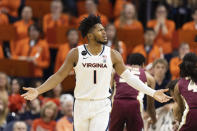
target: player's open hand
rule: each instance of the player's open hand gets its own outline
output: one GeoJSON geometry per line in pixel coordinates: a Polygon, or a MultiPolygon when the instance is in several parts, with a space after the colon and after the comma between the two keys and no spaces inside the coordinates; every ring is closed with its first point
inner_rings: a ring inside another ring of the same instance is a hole
{"type": "Polygon", "coordinates": [[[33,100],[34,99],[38,96],[38,92],[37,89],[33,88],[27,88],[23,87],[23,89],[27,91],[27,92],[21,95],[23,97],[25,98],[23,99],[29,100],[33,100]]]}
{"type": "Polygon", "coordinates": [[[169,101],[172,97],[170,97],[164,94],[164,92],[167,92],[169,90],[167,89],[160,89],[162,90],[158,90],[154,93],[153,98],[158,101],[162,103],[169,101]]]}

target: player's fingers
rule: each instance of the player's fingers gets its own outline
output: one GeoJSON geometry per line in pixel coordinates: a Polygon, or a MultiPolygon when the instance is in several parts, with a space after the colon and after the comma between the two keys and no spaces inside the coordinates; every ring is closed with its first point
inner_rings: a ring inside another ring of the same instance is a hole
{"type": "Polygon", "coordinates": [[[166,92],[170,89],[161,89],[162,92],[166,92]]]}
{"type": "Polygon", "coordinates": [[[27,91],[31,89],[29,88],[23,87],[24,88],[22,89],[27,91]]]}
{"type": "Polygon", "coordinates": [[[25,93],[20,96],[24,97],[28,95],[28,94],[29,93],[25,93]]]}

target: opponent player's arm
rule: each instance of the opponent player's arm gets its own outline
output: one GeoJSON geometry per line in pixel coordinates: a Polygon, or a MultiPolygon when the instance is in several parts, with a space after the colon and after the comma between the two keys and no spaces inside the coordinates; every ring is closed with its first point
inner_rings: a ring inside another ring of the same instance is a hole
{"type": "Polygon", "coordinates": [[[166,90],[165,89],[156,91],[157,90],[152,89],[143,83],[138,77],[134,75],[127,69],[126,68],[122,58],[119,52],[116,51],[112,49],[111,51],[111,55],[113,66],[117,74],[121,76],[127,83],[128,84],[134,88],[152,97],[153,97],[160,102],[166,102],[170,99],[172,98],[170,97],[165,95],[164,92],[168,91],[166,90]]]}
{"type": "Polygon", "coordinates": [[[78,52],[77,48],[75,48],[71,50],[68,54],[63,64],[57,72],[51,76],[40,86],[35,89],[31,88],[26,88],[24,89],[28,91],[28,92],[22,95],[25,99],[30,100],[35,99],[36,96],[37,98],[37,95],[41,94],[50,90],[54,88],[66,78],[69,74],[72,69],[73,69],[74,65],[76,65],[78,60],[78,52]]]}
{"type": "Polygon", "coordinates": [[[173,110],[173,112],[175,120],[179,121],[180,123],[181,121],[181,120],[184,110],[185,106],[182,98],[181,97],[181,93],[180,95],[178,84],[176,84],[174,91],[174,99],[176,103],[175,104],[173,110]]]}
{"type": "MultiPolygon", "coordinates": [[[[147,97],[147,112],[151,118],[153,125],[156,121],[156,115],[154,103],[154,99],[152,97],[148,96],[147,97]]],[[[156,89],[155,88],[156,83],[154,78],[152,77],[153,76],[148,73],[149,72],[144,72],[146,73],[147,81],[148,87],[149,85],[152,89],[156,89]]]]}

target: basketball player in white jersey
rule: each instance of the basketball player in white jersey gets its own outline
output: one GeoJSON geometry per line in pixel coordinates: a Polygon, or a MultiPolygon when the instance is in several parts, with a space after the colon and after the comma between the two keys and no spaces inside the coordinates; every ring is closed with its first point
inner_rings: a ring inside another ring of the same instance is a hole
{"type": "Polygon", "coordinates": [[[27,92],[21,96],[28,100],[33,100],[39,95],[52,89],[60,83],[68,76],[70,71],[74,68],[76,76],[76,86],[74,92],[75,101],[74,106],[74,129],[77,131],[104,131],[108,130],[109,115],[111,110],[111,101],[107,98],[111,95],[109,91],[110,89],[110,85],[112,69],[114,68],[117,74],[121,76],[129,85],[146,94],[153,97],[160,102],[166,102],[172,98],[164,94],[167,90],[159,90],[157,91],[152,89],[147,86],[141,81],[136,76],[132,75],[130,71],[126,69],[120,53],[104,45],[107,43],[107,39],[105,30],[101,23],[100,16],[89,15],[88,17],[81,21],[79,29],[81,32],[83,37],[87,37],[89,43],[78,47],[71,50],[68,55],[64,63],[58,71],[54,74],[44,83],[40,86],[36,88],[23,88],[29,92],[27,92]]]}

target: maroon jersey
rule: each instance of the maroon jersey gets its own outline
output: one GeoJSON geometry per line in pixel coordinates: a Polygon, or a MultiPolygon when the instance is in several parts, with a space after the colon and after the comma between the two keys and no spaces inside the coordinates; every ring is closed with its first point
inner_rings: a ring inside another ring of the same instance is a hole
{"type": "MultiPolygon", "coordinates": [[[[138,90],[135,89],[130,87],[125,81],[116,74],[114,77],[116,84],[116,93],[114,99],[128,99],[126,98],[133,99],[137,99],[138,94],[139,94],[138,90]]],[[[145,84],[147,81],[146,75],[144,69],[136,68],[131,68],[130,70],[132,74],[137,75],[141,81],[143,81],[145,84]]]]}
{"type": "Polygon", "coordinates": [[[197,129],[197,123],[196,125],[197,117],[197,83],[192,82],[190,79],[182,78],[181,78],[178,83],[179,91],[182,96],[184,99],[185,106],[185,110],[183,114],[181,123],[180,124],[180,131],[196,131],[197,129]]]}
{"type": "Polygon", "coordinates": [[[196,84],[194,83],[189,79],[182,78],[180,79],[178,85],[179,83],[179,91],[181,95],[182,95],[185,100],[186,104],[188,105],[190,109],[193,108],[197,108],[197,82],[196,84]]]}

